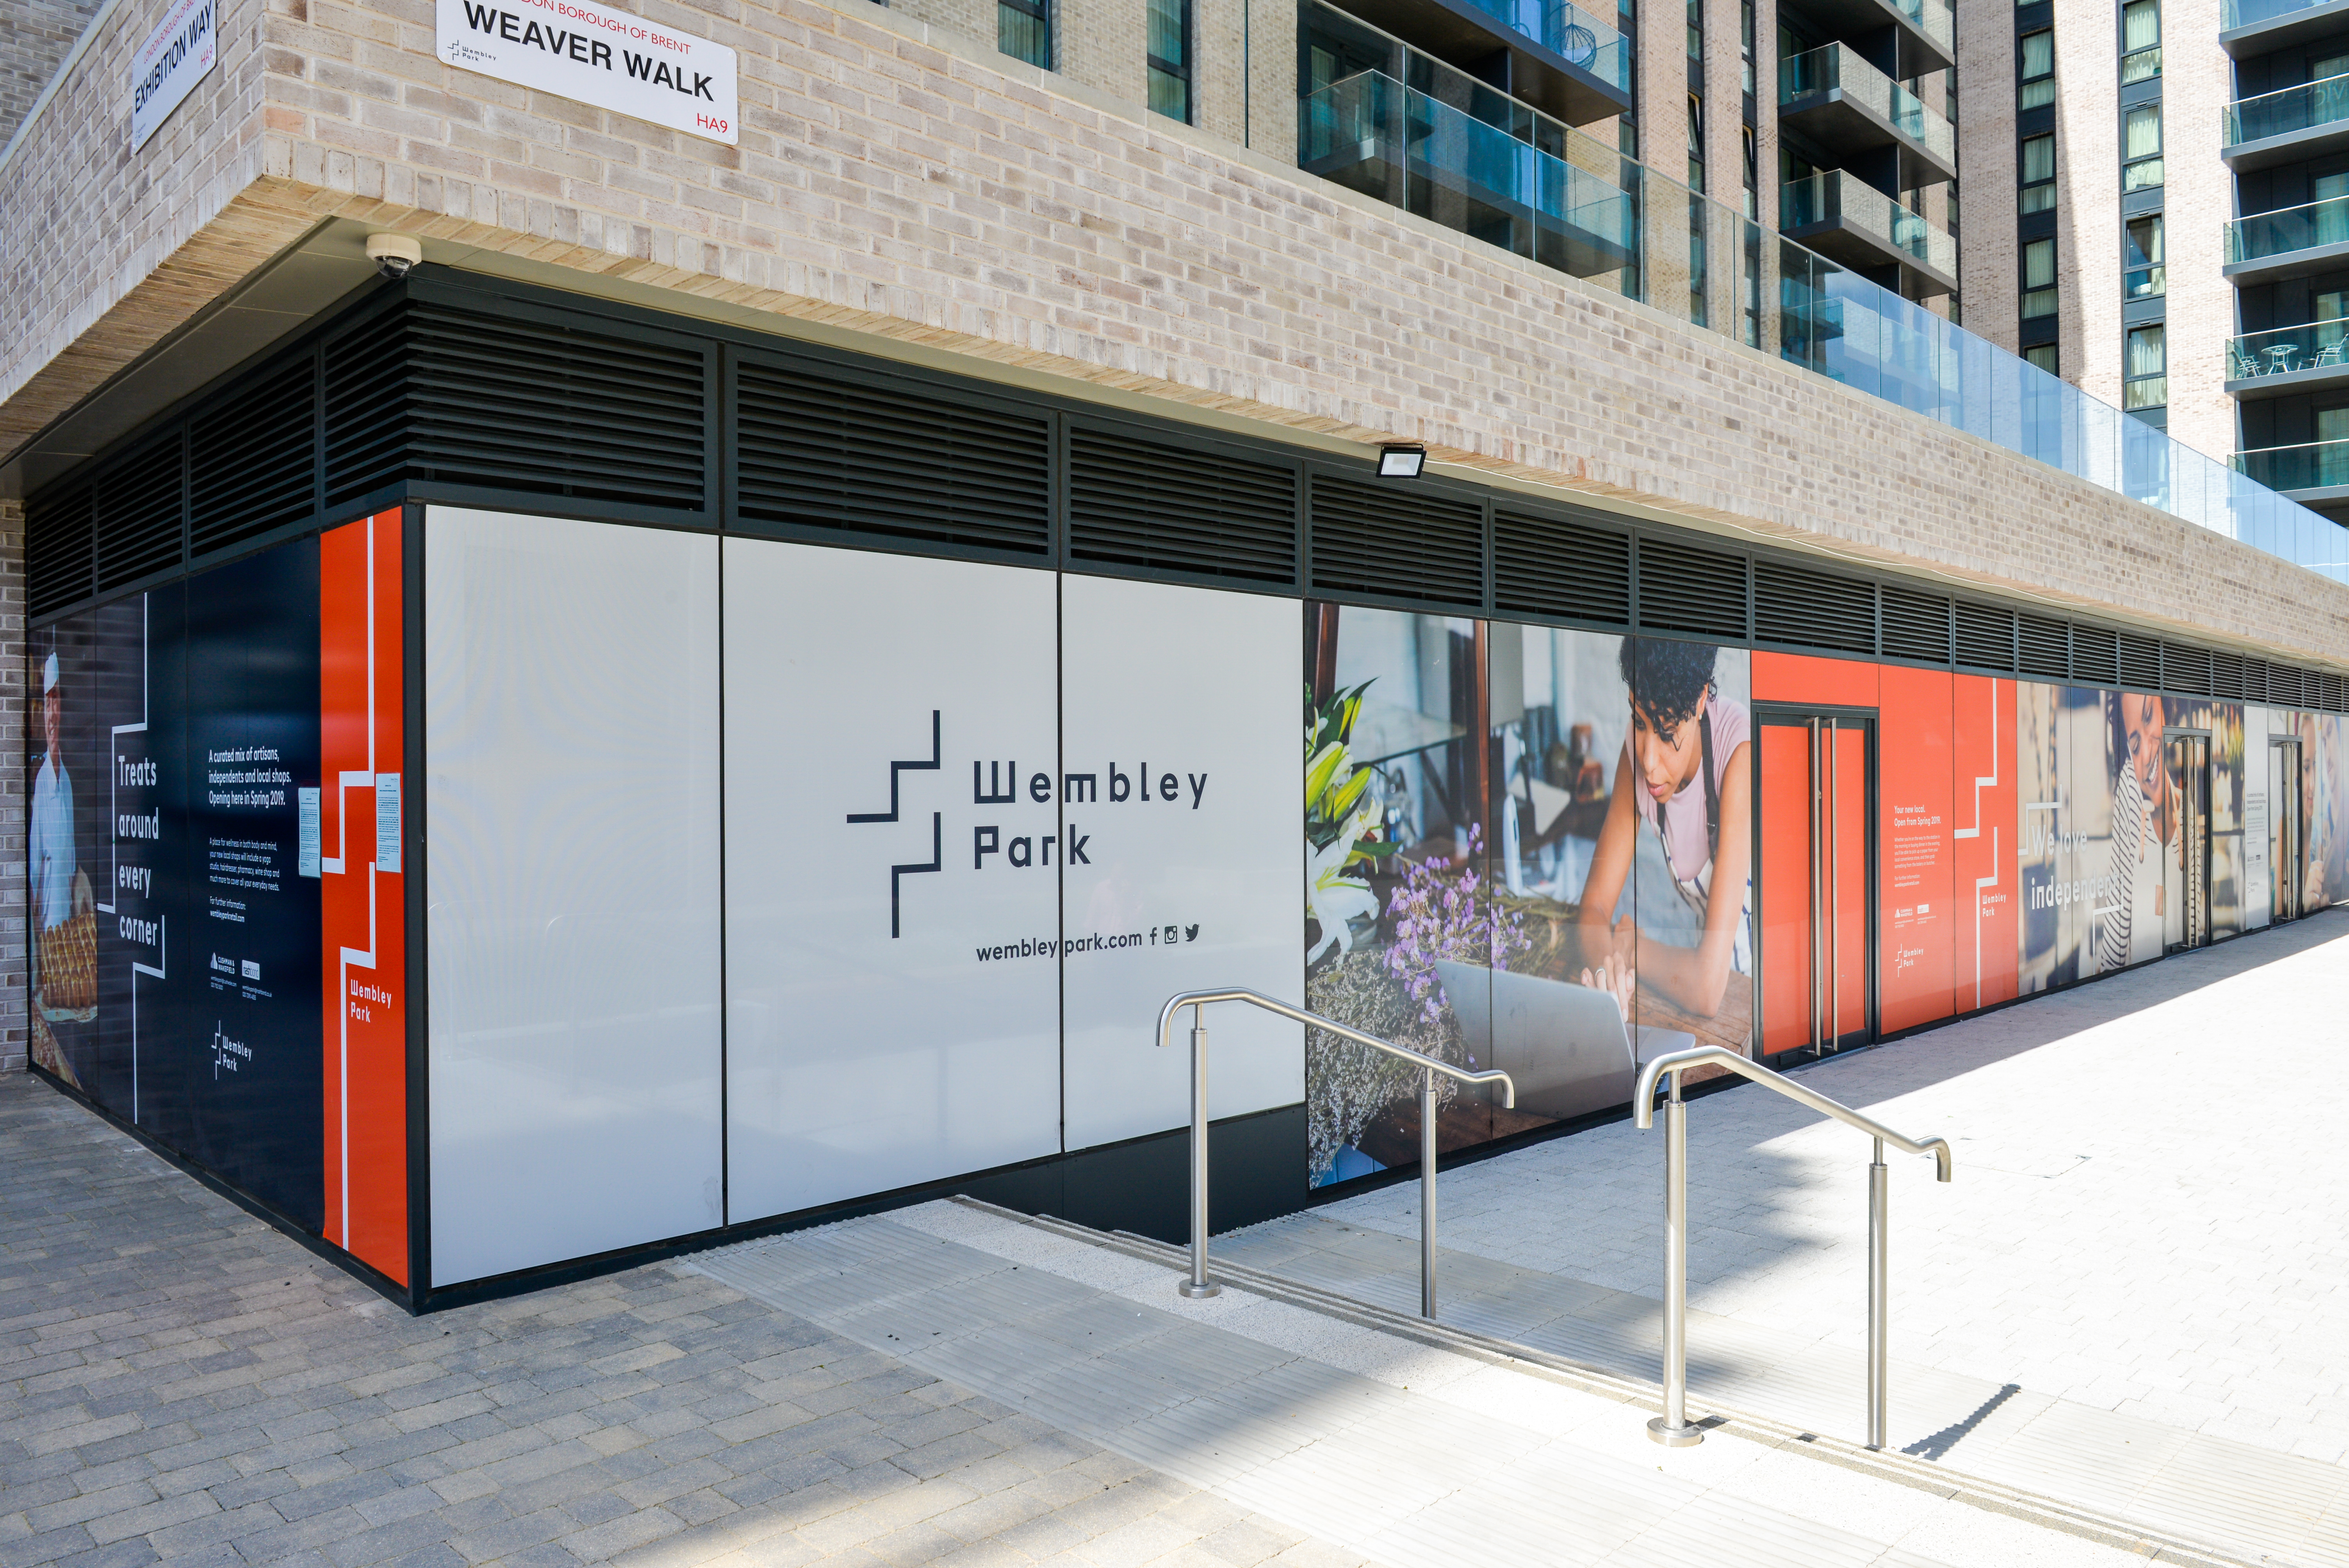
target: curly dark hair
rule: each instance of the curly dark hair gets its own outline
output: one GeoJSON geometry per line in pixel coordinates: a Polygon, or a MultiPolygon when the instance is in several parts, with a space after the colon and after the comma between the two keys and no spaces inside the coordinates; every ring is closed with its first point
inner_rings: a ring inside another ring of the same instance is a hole
{"type": "Polygon", "coordinates": [[[1694,717],[1714,690],[1718,645],[1641,637],[1624,637],[1621,642],[1618,663],[1634,704],[1658,730],[1671,730],[1694,717]]]}

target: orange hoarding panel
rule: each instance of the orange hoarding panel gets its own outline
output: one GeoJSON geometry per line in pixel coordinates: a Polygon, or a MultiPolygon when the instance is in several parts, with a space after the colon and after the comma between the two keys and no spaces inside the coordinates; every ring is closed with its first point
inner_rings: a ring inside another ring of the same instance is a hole
{"type": "Polygon", "coordinates": [[[1953,931],[1951,978],[1954,1007],[1961,1013],[2011,999],[2016,995],[2019,928],[2018,874],[2017,684],[2010,680],[1960,675],[1953,679],[1954,889],[1967,914],[1953,931]]]}
{"type": "Polygon", "coordinates": [[[1753,690],[1755,701],[1797,703],[1832,707],[1875,708],[1878,704],[1878,666],[1870,662],[1757,651],[1752,655],[1753,690]]]}
{"type": "Polygon", "coordinates": [[[1879,668],[1882,738],[1879,780],[1880,961],[1880,1024],[1884,1032],[1899,1032],[1946,1017],[1951,1013],[1952,934],[1959,913],[1953,899],[1951,674],[1889,665],[1879,668]]]}
{"type": "Polygon", "coordinates": [[[408,991],[404,945],[402,577],[401,512],[395,509],[322,534],[320,543],[321,890],[323,919],[326,1237],[399,1284],[409,1277],[406,1052],[408,991]]]}

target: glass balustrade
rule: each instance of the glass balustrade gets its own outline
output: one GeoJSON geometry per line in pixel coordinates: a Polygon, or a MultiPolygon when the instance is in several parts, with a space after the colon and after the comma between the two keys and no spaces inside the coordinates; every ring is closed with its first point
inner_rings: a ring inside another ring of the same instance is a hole
{"type": "Polygon", "coordinates": [[[2229,147],[2349,120],[2349,73],[2227,104],[2222,112],[2222,145],[2229,147]]]}
{"type": "Polygon", "coordinates": [[[1948,120],[1917,97],[1838,42],[1781,60],[1779,100],[1782,106],[1839,88],[1846,98],[1865,106],[1901,134],[1946,162],[1955,161],[1955,131],[1948,120]]]}
{"type": "Polygon", "coordinates": [[[1952,280],[1958,269],[1957,241],[1892,199],[1844,170],[1827,170],[1782,186],[1781,226],[1790,230],[1842,219],[1952,280]]]}
{"type": "Polygon", "coordinates": [[[2324,0],[2221,0],[2221,30],[2231,30],[2278,19],[2326,2],[2324,0]]]}
{"type": "MultiPolygon", "coordinates": [[[[2349,583],[2349,547],[2339,526],[2268,488],[2243,461],[2215,460],[1836,263],[1475,79],[1350,20],[1369,39],[1391,44],[1394,73],[1361,70],[1299,98],[1300,163],[1376,200],[1575,274],[1587,285],[1614,293],[2301,565],[2349,583]]],[[[2349,199],[2318,205],[2342,209],[2340,238],[2349,239],[2349,199]]]]}
{"type": "Polygon", "coordinates": [[[2281,490],[2349,486],[2349,439],[2336,439],[2237,452],[2231,461],[2238,471],[2271,490],[2281,490]]]}
{"type": "Polygon", "coordinates": [[[1909,18],[1919,30],[1946,51],[1953,49],[1954,31],[1953,10],[1948,0],[1889,0],[1894,9],[1909,18]]]}
{"type": "Polygon", "coordinates": [[[2349,317],[2238,335],[2229,341],[2227,379],[2240,381],[2264,376],[2290,374],[2314,369],[2337,368],[2349,372],[2349,317]]]}
{"type": "Polygon", "coordinates": [[[1505,28],[1538,43],[1620,90],[1629,91],[1630,64],[1627,43],[1619,32],[1566,0],[1466,0],[1472,7],[1494,19],[1505,28]]]}
{"type": "Polygon", "coordinates": [[[2272,258],[2319,246],[2349,242],[2349,197],[2338,197],[2229,221],[2225,231],[2225,260],[2228,264],[2272,258]]]}

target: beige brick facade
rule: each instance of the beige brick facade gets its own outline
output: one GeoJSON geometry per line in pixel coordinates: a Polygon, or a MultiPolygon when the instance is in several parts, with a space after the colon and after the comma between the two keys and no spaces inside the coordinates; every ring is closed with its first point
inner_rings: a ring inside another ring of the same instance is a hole
{"type": "MultiPolygon", "coordinates": [[[[1584,494],[1744,536],[1788,542],[2338,664],[2349,654],[2349,590],[1643,306],[1323,183],[1203,129],[1184,128],[864,0],[728,0],[722,15],[647,0],[647,14],[719,37],[743,52],[743,143],[730,150],[441,67],[430,56],[429,9],[409,0],[226,0],[222,69],[138,160],[124,160],[118,83],[76,78],[0,180],[0,253],[16,313],[0,325],[0,441],[11,447],[325,214],[412,232],[469,265],[541,267],[583,289],[622,289],[903,353],[1300,439],[1424,438],[1440,460],[1505,483],[1584,494]]],[[[140,29],[155,0],[128,1],[114,26],[140,29]]]]}
{"type": "Polygon", "coordinates": [[[2165,226],[2169,433],[2184,443],[2222,461],[2238,447],[2235,401],[2223,390],[2226,344],[2235,330],[2235,290],[2223,275],[2223,233],[2233,205],[2233,175],[2218,155],[2223,108],[2231,98],[2232,67],[2216,42],[2221,25],[2220,0],[2164,0],[2165,226]]]}
{"type": "Polygon", "coordinates": [[[0,26],[0,146],[6,145],[88,23],[98,0],[12,0],[5,26],[0,26]]]}
{"type": "Polygon", "coordinates": [[[1961,181],[1961,232],[1960,281],[1965,328],[2012,353],[2019,350],[2020,271],[2014,26],[2011,7],[1962,5],[1956,10],[1956,38],[1961,112],[1957,124],[1961,181]]]}

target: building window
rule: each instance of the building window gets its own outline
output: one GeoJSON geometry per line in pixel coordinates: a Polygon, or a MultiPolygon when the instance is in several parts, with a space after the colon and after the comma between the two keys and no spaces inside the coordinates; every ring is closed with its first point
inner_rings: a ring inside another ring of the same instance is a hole
{"type": "Polygon", "coordinates": [[[1189,124],[1192,117],[1192,82],[1188,45],[1191,26],[1191,0],[1148,0],[1148,107],[1154,112],[1189,124]]]}
{"type": "Polygon", "coordinates": [[[1004,54],[1048,70],[1051,66],[1050,23],[1046,0],[998,0],[998,25],[999,50],[1004,54]]]}
{"type": "Polygon", "coordinates": [[[2124,409],[2132,412],[2164,407],[2167,402],[2166,363],[2166,326],[2158,323],[2129,329],[2126,340],[2124,409]]]}
{"type": "Polygon", "coordinates": [[[2164,184],[2161,108],[2158,103],[2130,108],[2125,116],[2123,145],[2123,191],[2127,191],[2160,187],[2164,184]]]}
{"type": "Polygon", "coordinates": [[[2019,210],[2023,215],[2051,210],[2056,205],[2054,136],[2051,133],[2024,139],[2020,145],[2020,178],[2019,210]]]}
{"type": "Polygon", "coordinates": [[[2023,248],[2023,296],[2021,315],[2024,320],[2053,315],[2057,312],[2056,265],[2056,242],[2050,238],[2028,242],[2023,248]]]}
{"type": "Polygon", "coordinates": [[[2125,85],[2158,77],[2161,73],[2161,57],[2158,0],[2128,0],[2122,12],[2123,54],[2121,80],[2125,85]]]}
{"type": "Polygon", "coordinates": [[[2060,376],[2059,346],[2053,342],[2025,347],[2021,356],[2027,364],[2051,376],[2060,376]]]}
{"type": "Polygon", "coordinates": [[[1755,92],[1754,57],[1755,13],[1754,0],[1741,0],[1741,36],[1743,91],[1748,96],[1755,92]]]}
{"type": "Polygon", "coordinates": [[[1742,126],[1742,145],[1745,209],[1745,215],[1750,220],[1758,220],[1758,136],[1754,126],[1742,126]]]}
{"type": "Polygon", "coordinates": [[[2023,36],[2019,40],[2020,52],[2018,107],[2021,110],[2046,107],[2054,101],[2053,29],[2042,29],[2023,36]]]}
{"type": "Polygon", "coordinates": [[[1686,50],[1689,59],[1702,61],[1703,42],[1702,23],[1702,0],[1686,0],[1686,50]]]}
{"type": "Polygon", "coordinates": [[[1703,101],[1700,96],[1691,93],[1688,97],[1688,153],[1689,171],[1687,183],[1692,191],[1701,193],[1706,191],[1705,175],[1703,126],[1703,101]]]}
{"type": "Polygon", "coordinates": [[[2136,300],[2159,296],[2167,293],[2164,260],[2163,219],[2158,213],[2128,220],[2125,226],[2125,300],[2136,300]]]}

